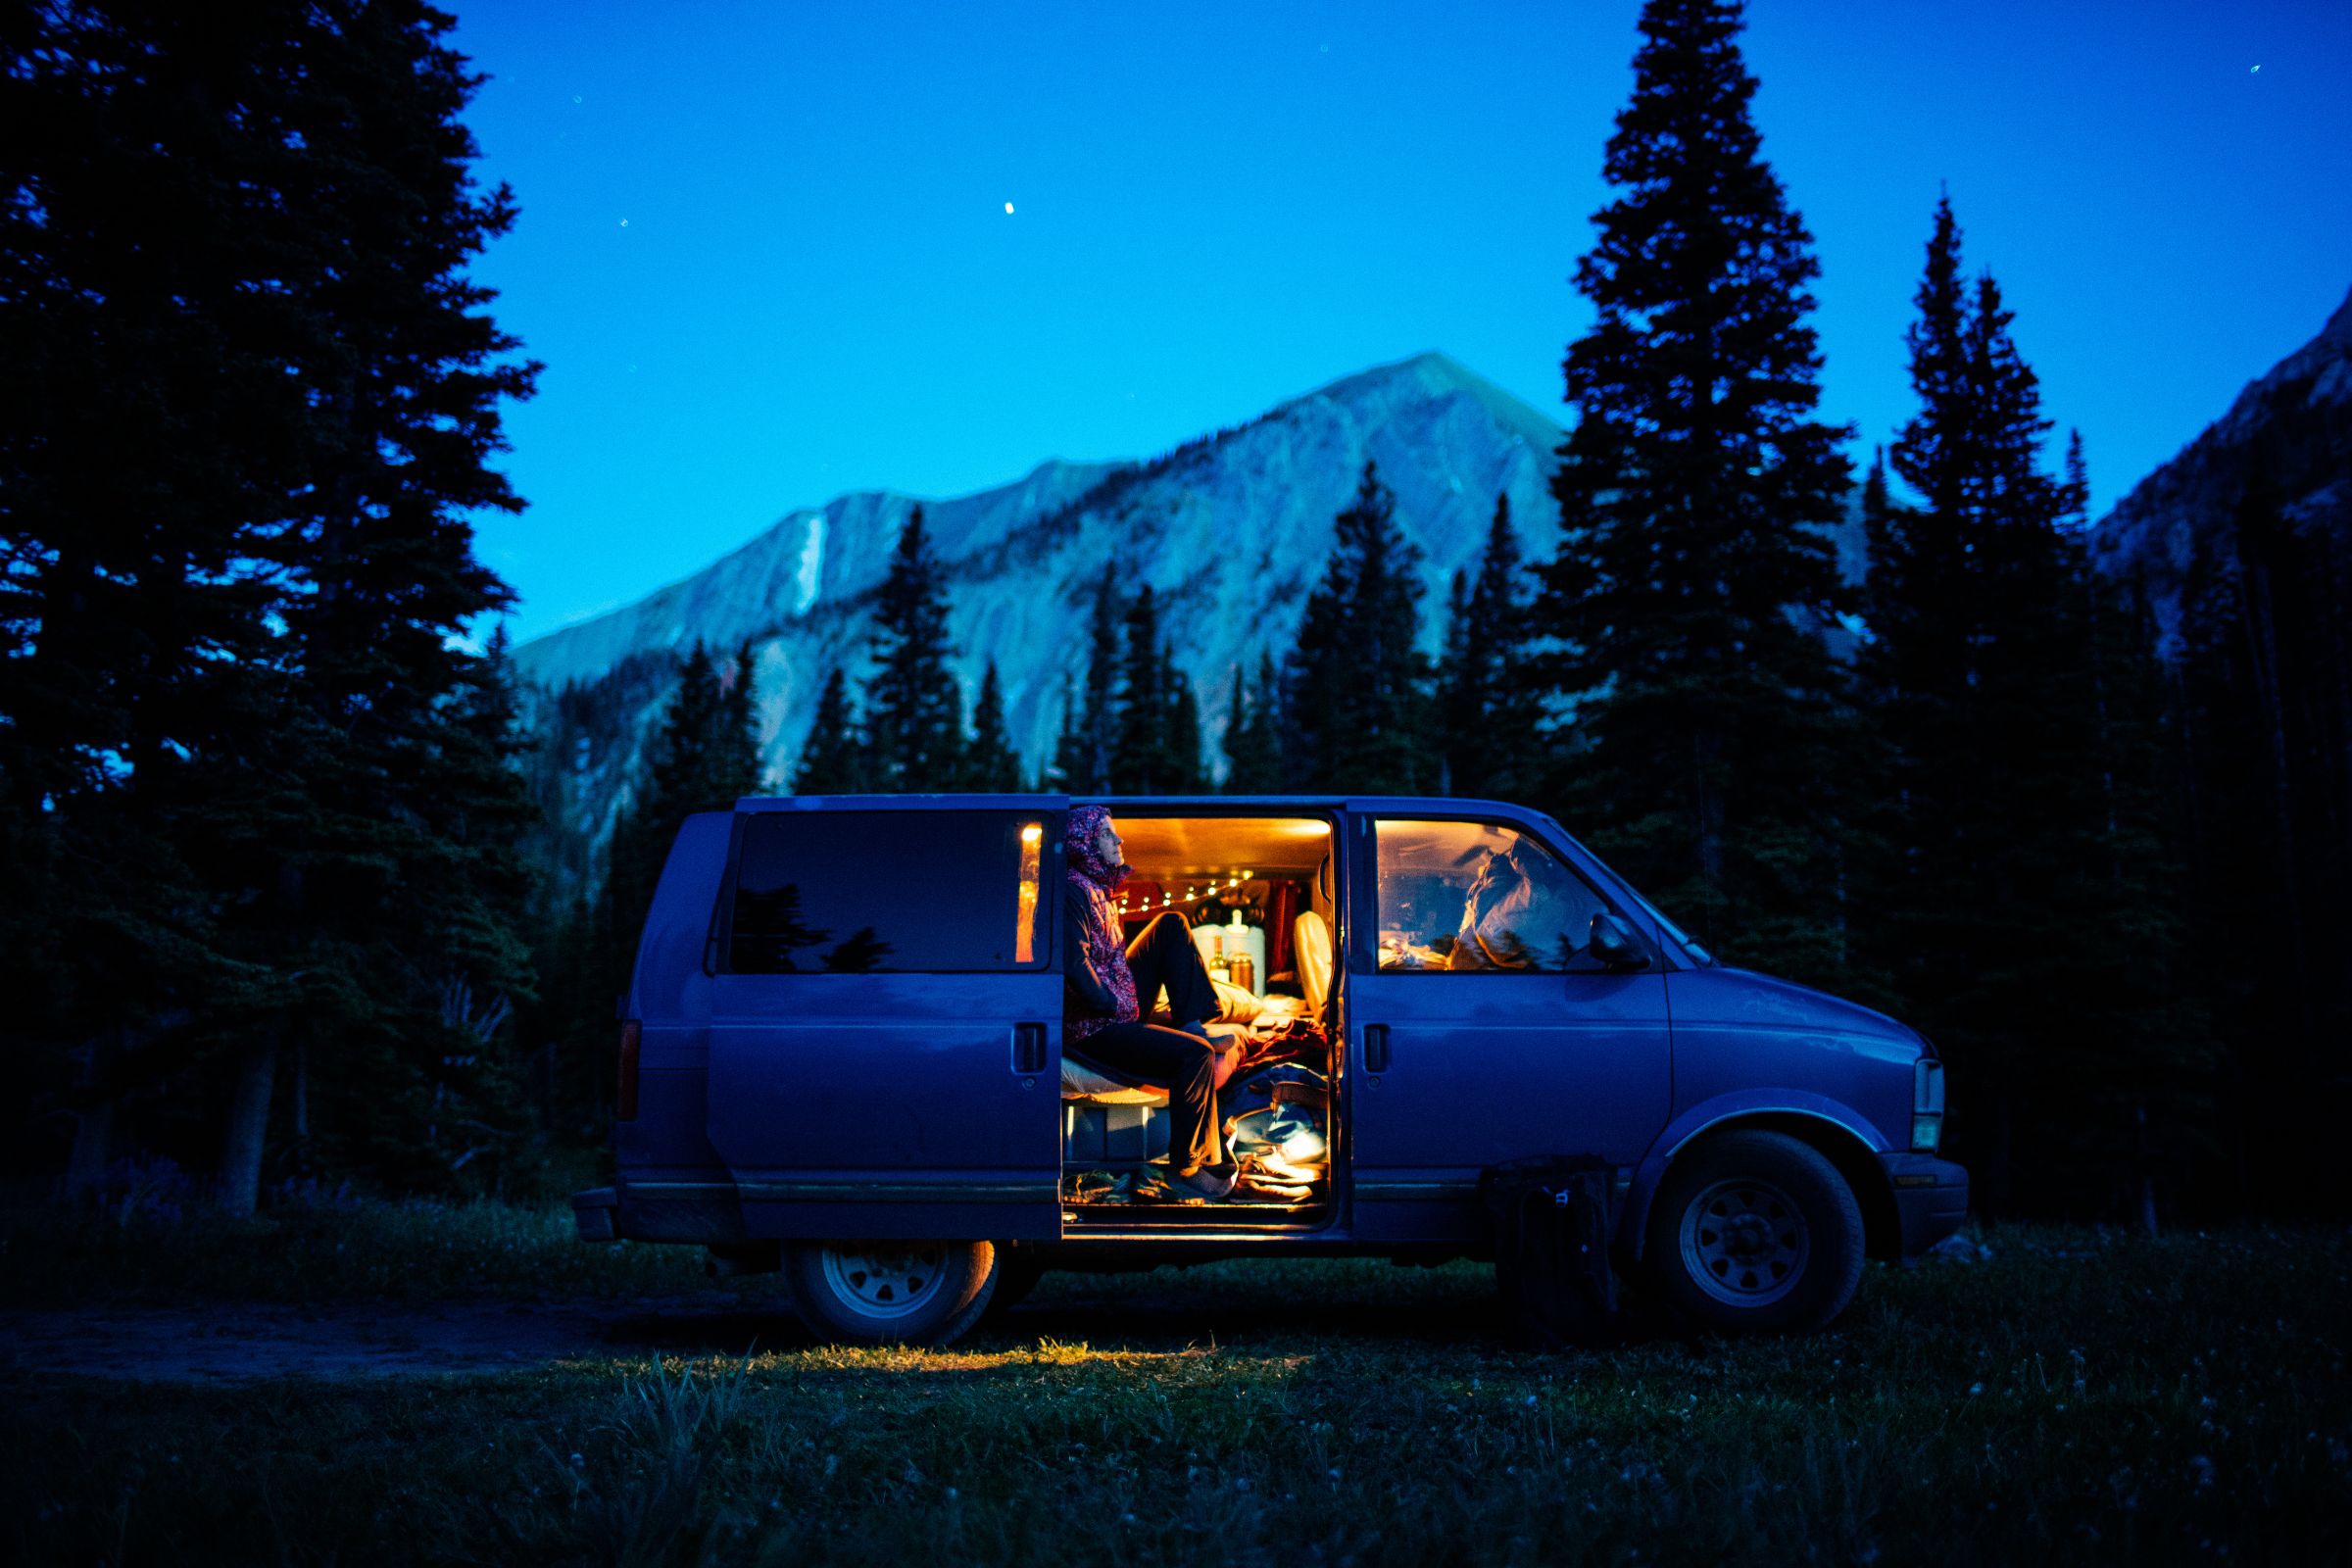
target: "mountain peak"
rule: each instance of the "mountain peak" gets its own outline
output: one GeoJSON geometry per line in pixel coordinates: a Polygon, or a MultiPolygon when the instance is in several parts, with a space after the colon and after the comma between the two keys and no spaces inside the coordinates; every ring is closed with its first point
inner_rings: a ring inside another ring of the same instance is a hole
{"type": "Polygon", "coordinates": [[[1366,368],[1279,405],[1276,413],[1325,399],[1345,404],[1438,400],[1452,396],[1466,396],[1476,401],[1496,422],[1514,434],[1548,451],[1565,437],[1558,421],[1442,351],[1427,350],[1402,360],[1366,368]]]}

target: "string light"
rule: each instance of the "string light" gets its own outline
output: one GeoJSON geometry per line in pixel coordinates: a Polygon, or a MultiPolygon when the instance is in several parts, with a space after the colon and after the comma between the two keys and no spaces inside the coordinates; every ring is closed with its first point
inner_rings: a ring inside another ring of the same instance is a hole
{"type": "Polygon", "coordinates": [[[1147,897],[1132,905],[1127,896],[1121,895],[1116,905],[1118,914],[1149,912],[1154,908],[1167,908],[1200,903],[1215,898],[1253,879],[1253,873],[1246,869],[1236,875],[1230,875],[1221,883],[1212,878],[1204,888],[1190,890],[1182,898],[1163,890],[1156,902],[1147,897]]]}

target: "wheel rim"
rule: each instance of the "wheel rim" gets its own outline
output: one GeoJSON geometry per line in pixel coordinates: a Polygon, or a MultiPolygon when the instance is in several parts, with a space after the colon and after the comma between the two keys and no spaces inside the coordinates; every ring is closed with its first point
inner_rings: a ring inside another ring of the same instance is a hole
{"type": "Polygon", "coordinates": [[[946,1288],[947,1258],[943,1246],[903,1246],[826,1247],[820,1254],[823,1277],[837,1297],[867,1316],[888,1319],[904,1318],[923,1310],[946,1288]]]}
{"type": "Polygon", "coordinates": [[[1809,1233],[1801,1210],[1786,1193],[1770,1183],[1748,1177],[1714,1182],[1686,1205],[1679,1232],[1685,1272],[1712,1298],[1739,1307],[1758,1307],[1780,1300],[1795,1288],[1809,1255],[1809,1233]]]}

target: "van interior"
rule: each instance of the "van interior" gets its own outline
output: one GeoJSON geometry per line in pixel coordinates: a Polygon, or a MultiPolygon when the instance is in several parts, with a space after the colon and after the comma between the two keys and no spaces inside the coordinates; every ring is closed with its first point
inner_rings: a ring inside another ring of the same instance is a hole
{"type": "MultiPolygon", "coordinates": [[[[1334,980],[1336,884],[1331,822],[1319,816],[1120,816],[1116,819],[1132,873],[1121,894],[1120,914],[1130,941],[1155,918],[1181,917],[1215,985],[1221,1015],[1207,1029],[1235,1060],[1216,1097],[1222,1153],[1237,1181],[1232,1196],[1215,1201],[1178,1194],[1165,1183],[1170,1123],[1166,1086],[1135,1083],[1085,1059],[1083,1042],[1064,1042],[1062,1079],[1062,1195],[1065,1226],[1118,1229],[1314,1229],[1330,1217],[1333,1159],[1342,1136],[1335,1119],[1340,1054],[1334,980]]],[[[1159,1021],[1168,1022],[1164,995],[1156,1000],[1159,1021]]]]}

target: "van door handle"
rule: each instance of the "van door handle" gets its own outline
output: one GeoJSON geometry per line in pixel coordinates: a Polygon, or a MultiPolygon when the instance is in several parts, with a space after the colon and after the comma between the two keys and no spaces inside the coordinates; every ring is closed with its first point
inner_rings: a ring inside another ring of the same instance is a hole
{"type": "Polygon", "coordinates": [[[1376,1074],[1387,1071],[1390,1064],[1389,1027],[1385,1025],[1369,1024],[1362,1028],[1362,1054],[1365,1071],[1376,1074]]]}
{"type": "Polygon", "coordinates": [[[1047,1066],[1047,1025],[1037,1022],[1024,1022],[1013,1025],[1011,1071],[1026,1076],[1042,1074],[1047,1066]]]}

